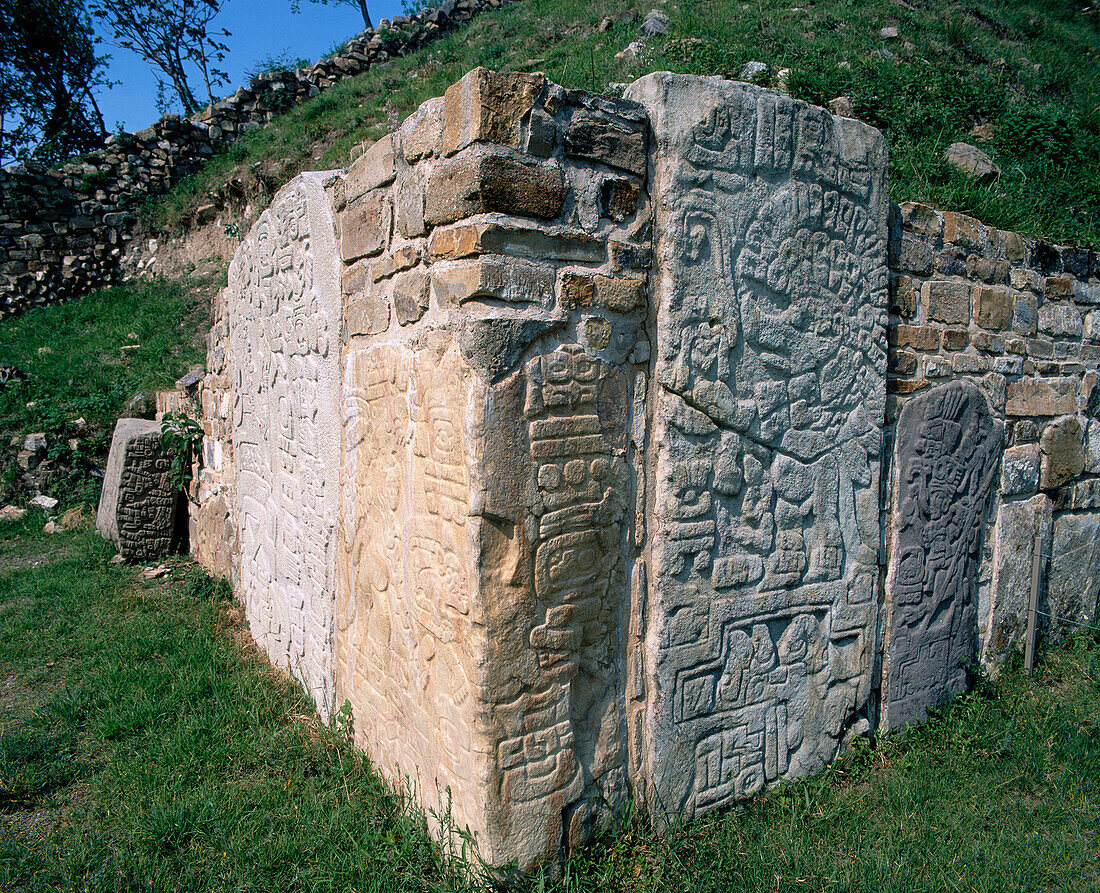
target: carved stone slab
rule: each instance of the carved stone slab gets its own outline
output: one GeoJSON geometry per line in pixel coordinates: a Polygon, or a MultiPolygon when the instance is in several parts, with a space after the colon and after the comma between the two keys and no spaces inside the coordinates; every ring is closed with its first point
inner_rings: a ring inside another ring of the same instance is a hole
{"type": "Polygon", "coordinates": [[[653,489],[647,641],[655,677],[650,697],[650,802],[658,816],[685,817],[748,796],[781,777],[805,774],[824,766],[869,700],[878,613],[875,593],[879,539],[879,465],[885,397],[886,253],[886,151],[881,134],[866,125],[746,84],[659,73],[637,80],[626,93],[649,110],[657,145],[653,163],[656,246],[656,430],[648,464],[653,489]]]}
{"type": "Polygon", "coordinates": [[[966,666],[977,654],[977,616],[976,591],[986,515],[996,479],[1002,442],[1002,426],[992,418],[987,401],[979,389],[969,382],[959,381],[942,385],[909,400],[903,407],[898,421],[894,465],[894,504],[892,510],[892,544],[886,587],[888,613],[883,694],[883,724],[888,730],[921,720],[950,697],[966,689],[966,666]]]}
{"type": "Polygon", "coordinates": [[[326,174],[307,174],[297,177],[279,193],[239,248],[230,266],[228,305],[229,366],[233,392],[233,453],[237,473],[231,512],[239,545],[239,565],[235,570],[236,595],[243,601],[253,636],[275,662],[301,681],[325,717],[333,705],[332,636],[337,515],[339,508],[339,344],[341,317],[338,256],[332,207],[322,185],[326,174]]]}
{"type": "Polygon", "coordinates": [[[161,428],[159,422],[133,418],[123,418],[118,421],[113,434],[97,517],[97,529],[102,536],[117,545],[124,559],[130,561],[150,560],[167,554],[172,546],[180,497],[180,492],[167,480],[172,458],[162,449],[160,441],[161,428]]]}

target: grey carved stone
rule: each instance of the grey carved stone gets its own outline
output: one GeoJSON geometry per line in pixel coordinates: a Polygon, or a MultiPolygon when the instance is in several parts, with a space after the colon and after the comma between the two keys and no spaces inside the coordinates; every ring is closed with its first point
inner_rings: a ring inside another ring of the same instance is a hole
{"type": "Polygon", "coordinates": [[[335,593],[335,562],[340,472],[339,423],[341,295],[333,209],[323,187],[325,174],[300,175],[280,192],[240,246],[230,266],[228,304],[229,373],[233,384],[233,450],[236,478],[231,515],[240,552],[234,581],[254,638],[275,661],[303,683],[324,717],[332,710],[334,679],[331,642],[335,593]]]}
{"type": "Polygon", "coordinates": [[[124,559],[128,561],[150,560],[167,554],[172,547],[180,494],[167,478],[172,460],[160,445],[160,424],[154,421],[135,418],[123,418],[118,421],[113,434],[97,517],[97,529],[102,536],[117,545],[124,559]]]}
{"type": "Polygon", "coordinates": [[[657,238],[655,268],[657,398],[649,470],[654,492],[646,638],[655,676],[648,691],[650,804],[659,817],[684,818],[753,794],[779,778],[821,769],[869,701],[875,649],[880,454],[885,402],[886,254],[886,152],[881,133],[863,124],[746,84],[655,72],[632,85],[626,94],[649,110],[656,141],[652,190],[657,238]]]}
{"type": "MultiPolygon", "coordinates": [[[[1091,513],[1061,515],[1053,524],[1053,540],[1047,590],[1048,613],[1081,624],[1096,625],[1098,602],[1100,595],[1100,515],[1091,513]]],[[[1061,640],[1074,625],[1061,621],[1048,621],[1050,638],[1055,641],[1061,640]]]]}
{"type": "Polygon", "coordinates": [[[923,720],[929,712],[966,688],[966,665],[977,653],[977,618],[976,589],[985,520],[996,477],[1002,442],[1002,427],[991,415],[987,401],[976,385],[958,380],[932,389],[906,402],[899,416],[895,453],[891,548],[886,587],[888,612],[883,696],[883,724],[888,730],[923,720]]]}

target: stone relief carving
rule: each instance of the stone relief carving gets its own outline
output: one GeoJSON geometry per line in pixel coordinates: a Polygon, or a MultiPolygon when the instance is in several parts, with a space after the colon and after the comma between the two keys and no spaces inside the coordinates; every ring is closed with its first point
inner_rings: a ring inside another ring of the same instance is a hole
{"type": "Polygon", "coordinates": [[[977,655],[977,607],[975,598],[983,528],[999,464],[1002,436],[1001,426],[992,417],[986,399],[975,385],[961,381],[943,385],[911,399],[903,408],[898,422],[891,554],[887,584],[888,615],[883,705],[884,723],[888,729],[924,719],[927,713],[966,688],[966,663],[977,655]]]}
{"type": "Polygon", "coordinates": [[[229,346],[233,396],[233,450],[238,469],[233,514],[239,533],[240,552],[235,581],[255,638],[276,661],[304,684],[325,717],[333,707],[333,671],[331,650],[335,533],[338,504],[339,454],[332,437],[338,418],[340,297],[332,210],[322,185],[324,175],[306,175],[293,181],[263,214],[235,256],[229,271],[229,346]]]}
{"type": "Polygon", "coordinates": [[[849,738],[876,721],[878,683],[887,726],[918,718],[964,684],[958,660],[973,654],[979,546],[1000,450],[1000,432],[980,391],[959,381],[906,400],[897,429],[889,562],[885,562],[881,475],[886,407],[886,150],[874,129],[749,85],[657,73],[633,84],[624,103],[565,91],[534,75],[497,76],[479,69],[464,80],[470,108],[444,102],[443,127],[558,171],[557,219],[527,187],[523,165],[481,165],[485,145],[445,153],[436,122],[413,141],[404,131],[375,145],[327,195],[321,177],[295,179],[252,231],[231,267],[226,333],[233,436],[227,455],[234,578],[259,644],[305,683],[323,711],[352,700],[356,740],[393,779],[409,778],[422,805],[469,828],[485,859],[530,867],[555,860],[634,794],[662,818],[688,818],[821,768],[849,738]],[[467,216],[424,221],[425,189],[467,216]],[[497,212],[483,190],[531,203],[497,212]],[[395,207],[395,218],[363,210],[395,207]]]}
{"type": "Polygon", "coordinates": [[[97,528],[102,536],[115,543],[126,561],[147,560],[165,555],[170,551],[176,531],[177,509],[182,496],[169,480],[171,457],[161,448],[159,423],[142,419],[123,418],[119,420],[114,431],[97,516],[97,528]]]}
{"type": "Polygon", "coordinates": [[[878,474],[885,395],[885,150],[878,132],[775,94],[740,85],[656,73],[632,85],[627,95],[644,103],[657,124],[656,172],[657,300],[655,524],[649,584],[661,613],[649,642],[657,663],[652,718],[653,804],[660,815],[686,815],[754,793],[781,776],[815,771],[835,753],[844,730],[869,699],[877,618],[878,474]]]}

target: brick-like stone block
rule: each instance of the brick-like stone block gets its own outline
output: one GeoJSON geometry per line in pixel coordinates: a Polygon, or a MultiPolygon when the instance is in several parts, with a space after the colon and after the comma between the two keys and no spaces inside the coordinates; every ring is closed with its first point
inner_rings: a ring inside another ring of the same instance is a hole
{"type": "Polygon", "coordinates": [[[905,318],[912,317],[916,311],[920,284],[910,276],[891,273],[889,277],[889,284],[890,312],[905,318]]]}
{"type": "Polygon", "coordinates": [[[934,253],[931,246],[926,238],[903,232],[897,254],[892,267],[897,270],[923,276],[932,273],[934,253]]]}
{"type": "Polygon", "coordinates": [[[1054,337],[1081,337],[1083,333],[1083,326],[1082,315],[1075,305],[1069,302],[1058,302],[1054,303],[1045,303],[1039,308],[1038,317],[1038,332],[1054,337]]]}
{"type": "Polygon", "coordinates": [[[945,350],[954,351],[964,350],[970,344],[970,339],[969,332],[964,329],[946,329],[943,333],[943,346],[945,350]]]}
{"type": "Polygon", "coordinates": [[[924,283],[922,288],[926,311],[929,318],[936,321],[951,324],[967,324],[970,320],[970,287],[967,283],[947,280],[932,280],[924,283]]]}
{"type": "Polygon", "coordinates": [[[553,303],[555,278],[553,268],[545,265],[519,262],[512,258],[489,256],[467,261],[435,263],[431,269],[431,291],[437,305],[444,308],[460,307],[468,301],[505,302],[518,306],[529,305],[547,310],[553,303]]]}
{"type": "Polygon", "coordinates": [[[532,108],[545,87],[546,80],[542,75],[510,72],[493,72],[483,68],[476,68],[446,91],[443,100],[443,121],[442,152],[452,154],[475,142],[484,142],[520,148],[520,121],[532,108]]]}
{"type": "Polygon", "coordinates": [[[393,134],[387,134],[375,143],[349,167],[345,179],[345,197],[347,202],[352,202],[369,191],[393,182],[396,176],[395,159],[395,148],[393,134]]]}
{"type": "Polygon", "coordinates": [[[1073,293],[1074,279],[1064,276],[1050,276],[1045,279],[1043,291],[1043,296],[1049,300],[1058,300],[1072,297],[1073,293]]]}
{"type": "Polygon", "coordinates": [[[1015,297],[1013,292],[1006,288],[991,286],[984,286],[976,289],[975,298],[975,321],[983,328],[999,331],[1011,328],[1015,310],[1015,297]]]}
{"type": "Polygon", "coordinates": [[[1011,447],[1005,450],[1002,459],[1002,469],[1000,489],[1002,497],[1034,493],[1038,490],[1040,471],[1040,455],[1038,443],[1029,443],[1011,447]]]}
{"type": "Polygon", "coordinates": [[[919,326],[899,325],[888,330],[889,343],[898,347],[909,347],[923,351],[938,350],[941,342],[941,333],[938,328],[929,326],[919,326]]]}
{"type": "Polygon", "coordinates": [[[647,151],[647,132],[633,105],[627,103],[617,104],[605,99],[597,106],[578,109],[571,114],[562,139],[567,156],[595,161],[641,176],[645,174],[648,160],[647,151]]]}
{"type": "Polygon", "coordinates": [[[1044,429],[1040,439],[1041,463],[1040,487],[1045,490],[1058,487],[1080,474],[1084,470],[1086,459],[1084,443],[1084,431],[1080,422],[1075,416],[1066,416],[1050,424],[1044,429]]]}
{"type": "Polygon", "coordinates": [[[1077,407],[1078,383],[1073,377],[1046,379],[1022,379],[1009,383],[1007,390],[1006,413],[1011,416],[1055,416],[1074,412],[1077,407]]]}
{"type": "Polygon", "coordinates": [[[608,178],[601,183],[601,215],[617,222],[625,221],[636,212],[641,192],[639,185],[634,181],[623,178],[608,178]]]}
{"type": "Polygon", "coordinates": [[[942,215],[933,208],[927,205],[913,202],[903,202],[900,206],[903,227],[907,230],[935,240],[942,234],[944,222],[942,215]]]}
{"type": "Polygon", "coordinates": [[[402,152],[409,163],[413,163],[426,156],[438,155],[442,150],[444,103],[444,97],[436,97],[423,102],[415,112],[402,122],[399,132],[402,152]]]}
{"type": "Polygon", "coordinates": [[[349,204],[340,216],[341,254],[346,262],[380,253],[388,243],[392,226],[392,204],[389,196],[382,192],[371,192],[349,204]]]}
{"type": "Polygon", "coordinates": [[[390,315],[390,301],[386,290],[378,287],[373,283],[368,263],[362,261],[346,269],[342,277],[342,291],[344,300],[346,329],[349,336],[364,335],[376,335],[385,331],[389,327],[390,315]]]}
{"type": "Polygon", "coordinates": [[[437,228],[432,231],[429,242],[429,253],[433,259],[454,259],[485,254],[501,254],[540,259],[582,263],[601,263],[607,254],[602,240],[581,231],[562,227],[527,227],[488,221],[437,228]]]}
{"type": "Polygon", "coordinates": [[[425,198],[424,220],[432,226],[449,223],[480,213],[496,212],[551,220],[561,212],[566,192],[565,181],[560,167],[555,162],[525,163],[505,155],[478,153],[450,157],[434,169],[428,181],[425,198]]]}
{"type": "Polygon", "coordinates": [[[168,554],[172,546],[181,494],[170,482],[169,474],[172,458],[161,446],[161,425],[157,422],[143,419],[123,418],[117,422],[112,438],[97,517],[97,529],[104,538],[117,545],[124,559],[128,561],[150,560],[168,554]]]}
{"type": "Polygon", "coordinates": [[[982,252],[989,246],[989,228],[976,219],[963,214],[952,212],[943,212],[944,223],[943,242],[952,243],[967,249],[982,252]]]}
{"type": "Polygon", "coordinates": [[[395,314],[399,325],[404,326],[418,321],[428,309],[429,302],[428,279],[424,269],[415,269],[400,274],[391,279],[390,289],[395,314]]]}

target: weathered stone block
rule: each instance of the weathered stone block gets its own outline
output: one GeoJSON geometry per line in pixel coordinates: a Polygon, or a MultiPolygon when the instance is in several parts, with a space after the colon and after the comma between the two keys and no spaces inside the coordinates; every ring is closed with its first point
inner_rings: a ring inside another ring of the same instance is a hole
{"type": "Polygon", "coordinates": [[[1084,432],[1081,424],[1075,416],[1067,416],[1049,424],[1044,430],[1040,439],[1042,461],[1040,484],[1041,489],[1052,489],[1060,486],[1082,472],[1085,465],[1084,432]]]}
{"type": "Polygon", "coordinates": [[[504,257],[483,257],[473,260],[450,263],[446,262],[434,264],[431,270],[431,290],[438,307],[455,308],[471,301],[481,301],[488,305],[500,301],[519,306],[530,305],[544,309],[550,309],[554,298],[554,272],[551,267],[520,262],[504,257]]]}
{"type": "Polygon", "coordinates": [[[933,266],[933,250],[927,239],[907,233],[903,233],[896,259],[892,265],[895,269],[923,276],[931,273],[933,266]]]}
{"type": "MultiPolygon", "coordinates": [[[[1050,568],[1047,585],[1047,613],[1082,624],[1095,625],[1098,619],[1097,610],[1100,593],[1100,574],[1095,573],[1100,564],[1100,514],[1064,514],[1054,521],[1050,568]]],[[[1064,637],[1073,626],[1063,622],[1050,622],[1048,635],[1055,641],[1064,637]]]]}
{"type": "Polygon", "coordinates": [[[428,277],[424,270],[418,269],[399,274],[390,283],[393,305],[398,324],[404,326],[417,321],[424,315],[429,305],[428,277]]]}
{"type": "Polygon", "coordinates": [[[390,312],[390,299],[385,289],[376,287],[372,280],[367,262],[360,262],[346,269],[342,278],[342,291],[344,299],[346,328],[349,336],[379,334],[389,328],[390,312]]]}
{"type": "Polygon", "coordinates": [[[992,417],[986,399],[972,383],[959,381],[935,388],[905,403],[898,421],[895,460],[892,548],[886,584],[887,612],[883,697],[884,725],[891,730],[919,720],[966,687],[965,663],[973,658],[977,631],[977,585],[985,516],[993,491],[1002,438],[1001,426],[992,417]]]}
{"type": "Polygon", "coordinates": [[[943,346],[945,350],[952,351],[958,351],[963,350],[970,344],[970,339],[969,332],[964,329],[946,329],[943,333],[943,346]]]}
{"type": "Polygon", "coordinates": [[[970,287],[967,283],[945,280],[934,280],[923,283],[922,288],[926,312],[930,319],[948,324],[967,324],[970,319],[970,287]]]}
{"type": "Polygon", "coordinates": [[[647,172],[647,130],[639,120],[636,107],[615,103],[610,100],[601,100],[598,106],[576,109],[570,115],[563,137],[564,150],[568,156],[595,161],[641,176],[647,172]]]}
{"type": "Polygon", "coordinates": [[[345,197],[347,202],[352,202],[371,190],[393,182],[396,176],[394,139],[392,134],[387,134],[375,143],[349,167],[345,179],[345,197]]]}
{"type": "Polygon", "coordinates": [[[580,231],[564,227],[527,227],[487,221],[437,228],[432,231],[429,242],[429,254],[436,259],[456,259],[484,254],[511,255],[541,260],[556,260],[581,263],[601,263],[606,255],[606,247],[601,240],[580,231]]]}
{"type": "Polygon", "coordinates": [[[1038,330],[1044,334],[1054,337],[1080,337],[1083,333],[1083,326],[1081,313],[1071,302],[1047,303],[1039,308],[1038,321],[1038,330]]]}
{"type": "Polygon", "coordinates": [[[97,528],[101,536],[117,545],[124,559],[128,561],[148,560],[166,555],[171,549],[176,531],[176,520],[181,494],[169,479],[171,456],[160,446],[161,425],[157,422],[143,419],[123,418],[118,421],[113,434],[97,517],[97,528]]]}
{"type": "Polygon", "coordinates": [[[487,142],[516,148],[520,147],[520,121],[532,108],[545,87],[546,80],[542,75],[510,72],[493,72],[483,68],[476,68],[446,90],[443,100],[443,119],[442,152],[452,154],[475,142],[487,142]]]}
{"type": "Polygon", "coordinates": [[[1015,300],[1013,292],[1006,288],[994,287],[981,287],[976,289],[975,314],[977,324],[983,328],[1001,331],[1011,327],[1015,310],[1015,300]]]}
{"type": "Polygon", "coordinates": [[[620,178],[610,178],[603,181],[601,185],[601,215],[617,222],[625,221],[637,211],[641,190],[637,183],[631,180],[620,178]]]}
{"type": "Polygon", "coordinates": [[[562,171],[555,162],[525,163],[503,155],[478,153],[473,155],[464,154],[445,160],[434,169],[428,181],[425,196],[424,219],[430,225],[449,223],[480,213],[497,212],[547,219],[555,218],[561,211],[566,191],[562,171]]]}
{"type": "Polygon", "coordinates": [[[903,202],[900,206],[900,210],[903,226],[908,230],[922,235],[934,240],[940,236],[943,230],[943,216],[933,208],[927,205],[911,202],[903,202]]]}
{"type": "Polygon", "coordinates": [[[748,85],[658,73],[634,83],[625,95],[644,104],[655,122],[656,346],[657,405],[654,431],[656,523],[651,527],[647,625],[656,639],[650,658],[656,678],[629,702],[628,740],[646,741],[634,777],[649,763],[651,808],[658,817],[681,819],[752,794],[779,778],[812,771],[830,759],[870,695],[878,605],[874,596],[878,539],[878,474],[885,403],[886,235],[885,147],[880,133],[862,124],[748,85]],[[826,322],[839,312],[853,328],[846,334],[826,322]],[[826,168],[826,183],[809,185],[826,168]],[[725,172],[712,180],[709,166],[725,172]]]}
{"type": "Polygon", "coordinates": [[[981,660],[990,673],[995,674],[1011,650],[1022,650],[1027,626],[1035,536],[1041,537],[1041,554],[1046,554],[1049,548],[1051,532],[1052,502],[1049,496],[1040,494],[1028,500],[1001,504],[998,509],[993,546],[993,574],[989,594],[989,604],[984,606],[981,628],[981,660]]]}
{"type": "Polygon", "coordinates": [[[1022,379],[1008,383],[1006,413],[1010,416],[1054,416],[1074,412],[1077,407],[1077,381],[1071,377],[1048,379],[1022,379]]]}
{"type": "Polygon", "coordinates": [[[392,204],[389,196],[382,192],[371,192],[353,202],[349,202],[340,219],[341,243],[341,255],[345,261],[349,262],[365,256],[375,255],[381,252],[388,243],[392,224],[392,204]]]}
{"type": "Polygon", "coordinates": [[[941,334],[940,330],[935,327],[925,326],[921,327],[905,325],[899,325],[890,329],[888,333],[890,343],[898,347],[911,347],[917,350],[927,351],[938,350],[940,346],[941,334]]]}
{"type": "Polygon", "coordinates": [[[1040,466],[1039,444],[1031,443],[1011,447],[1005,450],[1002,459],[1002,472],[1000,490],[1002,496],[1022,495],[1036,492],[1039,486],[1040,466]]]}
{"type": "Polygon", "coordinates": [[[413,163],[426,156],[437,155],[442,151],[442,146],[444,111],[444,97],[436,97],[423,102],[415,112],[403,121],[400,127],[400,143],[404,156],[408,162],[413,163]]]}

